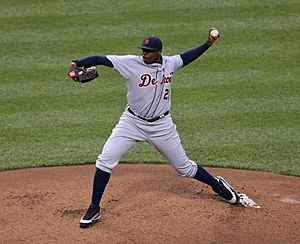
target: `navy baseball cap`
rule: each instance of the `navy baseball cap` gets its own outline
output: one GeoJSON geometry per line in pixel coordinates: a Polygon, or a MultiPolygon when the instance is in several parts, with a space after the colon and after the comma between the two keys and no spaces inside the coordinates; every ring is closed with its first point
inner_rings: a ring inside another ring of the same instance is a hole
{"type": "Polygon", "coordinates": [[[140,47],[141,49],[145,49],[151,51],[161,51],[162,49],[162,42],[159,37],[155,36],[147,36],[143,41],[141,46],[140,47]]]}

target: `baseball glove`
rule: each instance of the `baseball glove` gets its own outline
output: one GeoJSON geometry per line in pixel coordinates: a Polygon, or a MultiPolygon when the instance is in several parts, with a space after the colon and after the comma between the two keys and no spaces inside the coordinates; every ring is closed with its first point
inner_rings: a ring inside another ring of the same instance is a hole
{"type": "Polygon", "coordinates": [[[84,83],[88,82],[98,77],[99,76],[97,71],[96,68],[97,67],[91,67],[87,68],[83,67],[72,67],[69,72],[68,75],[71,79],[72,78],[75,82],[84,83]]]}

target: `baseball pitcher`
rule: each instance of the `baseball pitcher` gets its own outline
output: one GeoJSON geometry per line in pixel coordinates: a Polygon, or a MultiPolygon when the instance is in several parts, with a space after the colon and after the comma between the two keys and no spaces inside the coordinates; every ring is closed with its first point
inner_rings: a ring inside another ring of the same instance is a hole
{"type": "Polygon", "coordinates": [[[113,170],[118,164],[122,156],[128,151],[138,142],[147,142],[151,144],[161,153],[166,157],[168,161],[180,175],[192,178],[211,186],[212,190],[218,194],[226,201],[231,204],[236,204],[239,199],[237,192],[220,176],[214,177],[200,165],[189,158],[182,146],[180,138],[172,119],[171,112],[172,85],[176,71],[181,68],[186,66],[199,57],[213,45],[220,35],[210,34],[213,29],[210,29],[207,41],[203,44],[177,55],[169,56],[162,55],[163,45],[159,37],[155,36],[147,36],[143,41],[140,47],[142,52],[140,56],[130,55],[122,55],[90,56],[80,59],[71,61],[69,75],[75,82],[84,82],[92,80],[98,76],[95,66],[103,65],[116,71],[126,80],[128,104],[118,123],[113,130],[96,161],[96,165],[91,202],[87,211],[80,221],[80,227],[85,228],[89,227],[100,218],[100,202],[105,189],[113,170]]]}

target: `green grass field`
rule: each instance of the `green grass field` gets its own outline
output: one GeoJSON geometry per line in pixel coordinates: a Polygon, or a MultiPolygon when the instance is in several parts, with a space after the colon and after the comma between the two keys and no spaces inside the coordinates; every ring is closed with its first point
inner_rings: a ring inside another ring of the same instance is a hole
{"type": "MultiPolygon", "coordinates": [[[[222,38],[198,60],[178,72],[173,82],[173,101],[172,114],[184,146],[190,158],[206,166],[229,167],[265,171],[300,176],[300,50],[300,1],[284,0],[253,1],[239,0],[219,1],[179,0],[175,1],[101,0],[72,1],[44,0],[0,0],[0,49],[1,139],[0,170],[25,167],[93,163],[126,105],[126,90],[124,81],[116,72],[104,67],[98,67],[102,77],[85,85],[74,84],[67,76],[69,60],[93,54],[140,54],[138,47],[145,35],[154,34],[160,36],[164,43],[164,55],[177,54],[206,41],[208,29],[215,26],[221,30],[222,38]]],[[[141,143],[123,157],[122,162],[167,162],[164,158],[146,143],[141,143]]]]}

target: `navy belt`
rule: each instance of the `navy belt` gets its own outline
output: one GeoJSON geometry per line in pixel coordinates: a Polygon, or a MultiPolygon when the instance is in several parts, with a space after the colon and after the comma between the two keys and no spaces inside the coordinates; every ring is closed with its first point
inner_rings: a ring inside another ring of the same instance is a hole
{"type": "Polygon", "coordinates": [[[171,112],[169,111],[168,111],[161,115],[153,118],[148,119],[141,116],[135,113],[129,108],[128,107],[128,111],[133,115],[139,118],[148,122],[154,122],[160,119],[161,119],[166,116],[171,112]]]}

